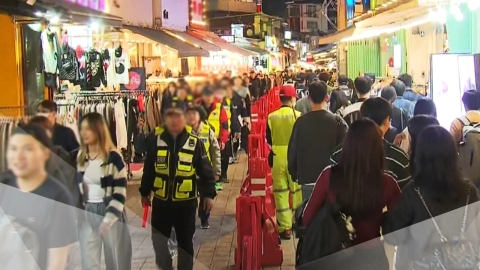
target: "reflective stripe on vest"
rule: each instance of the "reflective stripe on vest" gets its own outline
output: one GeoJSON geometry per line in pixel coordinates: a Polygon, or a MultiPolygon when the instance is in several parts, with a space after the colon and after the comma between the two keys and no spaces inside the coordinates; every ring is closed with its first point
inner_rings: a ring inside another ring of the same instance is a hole
{"type": "Polygon", "coordinates": [[[199,133],[194,132],[192,128],[189,125],[187,128],[187,132],[191,133],[197,136],[203,143],[205,147],[207,154],[207,156],[211,163],[210,150],[211,145],[210,142],[210,130],[211,128],[209,124],[207,123],[202,123],[204,122],[200,123],[201,127],[199,131],[199,133]]]}
{"type": "Polygon", "coordinates": [[[172,178],[170,175],[170,160],[171,156],[166,142],[161,139],[161,135],[163,132],[163,128],[156,128],[155,133],[157,136],[157,157],[155,163],[155,169],[156,175],[154,183],[154,191],[157,198],[164,200],[172,199],[172,201],[180,201],[196,199],[197,197],[196,173],[193,165],[194,151],[199,138],[189,133],[189,137],[178,153],[178,159],[177,164],[175,164],[176,169],[175,174],[172,178]]]}
{"type": "Polygon", "coordinates": [[[293,114],[294,110],[290,107],[281,107],[281,108],[273,112],[268,115],[268,125],[270,129],[272,138],[272,147],[287,147],[289,142],[294,124],[297,118],[300,117],[301,113],[295,110],[296,116],[293,114]]]}
{"type": "Polygon", "coordinates": [[[215,134],[217,138],[220,137],[220,131],[221,127],[220,120],[220,115],[222,106],[221,103],[217,103],[215,108],[210,114],[208,118],[208,121],[214,130],[215,134]]]}
{"type": "Polygon", "coordinates": [[[232,116],[231,109],[231,100],[227,98],[225,98],[223,103],[223,107],[226,111],[228,119],[228,130],[230,134],[231,128],[231,114],[232,116]]]}

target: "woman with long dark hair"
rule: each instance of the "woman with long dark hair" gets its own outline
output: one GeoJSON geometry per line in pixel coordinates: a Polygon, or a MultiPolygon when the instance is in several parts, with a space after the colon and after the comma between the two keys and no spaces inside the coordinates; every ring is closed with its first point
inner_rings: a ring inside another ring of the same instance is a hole
{"type": "Polygon", "coordinates": [[[77,161],[77,170],[83,177],[84,181],[87,185],[85,211],[85,216],[80,219],[79,228],[80,247],[82,260],[82,269],[100,269],[104,266],[101,259],[103,250],[105,261],[106,270],[131,270],[132,249],[129,230],[126,224],[125,204],[126,200],[126,167],[122,157],[112,142],[110,133],[102,115],[98,113],[90,113],[83,116],[80,126],[81,145],[77,161]]]}
{"type": "Polygon", "coordinates": [[[415,149],[417,144],[418,138],[422,131],[426,128],[433,125],[439,125],[438,121],[435,117],[427,115],[417,115],[410,120],[408,124],[408,132],[410,136],[410,147],[409,151],[410,155],[410,168],[413,176],[414,171],[415,161],[415,153],[416,153],[415,149]]]}
{"type": "MultiPolygon", "coordinates": [[[[389,244],[401,246],[403,252],[397,255],[397,261],[410,262],[404,269],[425,269],[418,266],[435,264],[437,261],[433,251],[434,247],[440,244],[442,238],[438,230],[449,239],[461,236],[462,221],[465,213],[464,206],[468,203],[473,203],[479,200],[475,186],[470,182],[463,179],[458,163],[458,156],[453,138],[447,130],[439,126],[430,126],[425,128],[415,140],[413,161],[415,165],[413,173],[413,182],[404,187],[401,197],[394,211],[389,215],[383,231],[386,239],[389,244]],[[433,224],[432,218],[434,218],[438,228],[433,224]],[[413,224],[423,222],[417,226],[413,224]]],[[[467,220],[472,220],[478,213],[468,213],[467,220]]],[[[467,239],[474,240],[466,235],[467,239]]],[[[428,268],[432,269],[442,269],[440,268],[428,268]]]]}
{"type": "Polygon", "coordinates": [[[322,172],[317,181],[314,190],[304,211],[302,219],[303,226],[308,226],[321,208],[327,202],[327,191],[329,195],[328,202],[337,202],[341,207],[341,211],[348,216],[352,217],[352,225],[356,232],[356,237],[353,241],[354,245],[362,244],[355,249],[355,255],[336,269],[388,269],[389,267],[383,246],[379,239],[381,226],[383,221],[383,209],[389,210],[393,209],[399,197],[401,192],[395,180],[384,172],[385,166],[385,154],[384,154],[382,133],[377,125],[372,120],[364,119],[354,122],[350,127],[346,137],[338,164],[332,167],[328,167],[322,172]]]}
{"type": "Polygon", "coordinates": [[[335,114],[341,114],[344,108],[348,106],[349,102],[347,97],[343,91],[339,89],[335,89],[337,90],[332,91],[331,96],[330,94],[329,108],[330,111],[335,114]]]}

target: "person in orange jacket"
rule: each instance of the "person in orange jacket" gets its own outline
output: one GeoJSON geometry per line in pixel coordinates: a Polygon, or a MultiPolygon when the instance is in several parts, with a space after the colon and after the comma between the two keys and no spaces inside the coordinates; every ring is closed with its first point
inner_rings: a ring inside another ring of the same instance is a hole
{"type": "MultiPolygon", "coordinates": [[[[208,86],[203,89],[202,105],[201,105],[206,111],[208,116],[207,120],[210,125],[215,132],[219,142],[220,148],[222,150],[225,148],[229,140],[229,120],[228,115],[225,109],[223,108],[221,100],[216,100],[213,94],[213,90],[208,86]]],[[[219,190],[223,190],[222,185],[217,178],[216,189],[219,190]]]]}

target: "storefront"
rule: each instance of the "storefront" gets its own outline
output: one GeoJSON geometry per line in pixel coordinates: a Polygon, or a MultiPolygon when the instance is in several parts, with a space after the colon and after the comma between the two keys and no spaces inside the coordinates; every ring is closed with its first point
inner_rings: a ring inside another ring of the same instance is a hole
{"type": "Polygon", "coordinates": [[[446,30],[448,38],[448,52],[453,53],[467,53],[471,54],[480,53],[480,41],[478,37],[478,34],[480,30],[480,1],[471,1],[470,5],[464,4],[458,5],[457,8],[450,6],[445,6],[455,12],[444,12],[446,19],[446,30]]]}
{"type": "MultiPolygon", "coordinates": [[[[0,65],[0,79],[3,83],[5,96],[0,102],[0,107],[10,106],[25,107],[33,107],[40,101],[58,91],[61,83],[67,63],[74,64],[75,49],[71,50],[72,46],[93,46],[93,37],[101,35],[107,28],[121,26],[122,19],[102,12],[106,7],[97,5],[95,9],[78,5],[68,1],[38,0],[33,6],[20,1],[16,7],[8,6],[0,6],[0,27],[2,35],[2,42],[0,47],[5,54],[0,65]],[[70,61],[64,61],[63,49],[69,53],[70,61]]],[[[15,115],[26,113],[24,109],[6,111],[0,111],[0,114],[15,115]]],[[[87,48],[82,48],[83,53],[87,48]]],[[[72,67],[68,66],[70,72],[72,67]]]]}
{"type": "Polygon", "coordinates": [[[338,61],[340,70],[347,70],[348,76],[353,78],[363,73],[374,73],[377,77],[396,76],[406,72],[413,75],[415,81],[424,82],[428,76],[429,70],[428,63],[431,54],[440,52],[437,45],[440,41],[438,33],[443,32],[437,21],[438,19],[429,7],[405,5],[373,17],[361,21],[335,35],[320,39],[321,44],[328,42],[338,42],[338,61]]]}
{"type": "Polygon", "coordinates": [[[221,73],[227,70],[231,70],[233,74],[240,74],[247,73],[252,67],[252,62],[251,57],[257,55],[257,53],[240,47],[235,43],[229,42],[234,40],[227,41],[211,32],[205,31],[206,30],[190,29],[189,34],[221,48],[221,51],[213,52],[210,59],[202,59],[202,70],[207,73],[215,73],[213,74],[221,73]]]}

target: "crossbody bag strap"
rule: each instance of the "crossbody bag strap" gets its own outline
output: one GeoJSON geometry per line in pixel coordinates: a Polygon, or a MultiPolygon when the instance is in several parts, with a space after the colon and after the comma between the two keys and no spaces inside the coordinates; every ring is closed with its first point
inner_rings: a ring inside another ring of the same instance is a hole
{"type": "MultiPolygon", "coordinates": [[[[442,243],[444,243],[448,241],[441,231],[440,228],[432,214],[424,199],[424,198],[421,193],[420,188],[416,187],[415,190],[420,198],[432,221],[437,232],[440,236],[440,239],[442,243]]],[[[468,209],[470,196],[470,187],[467,192],[466,204],[464,213],[462,221],[461,233],[461,237],[463,237],[466,229],[466,222],[468,213],[468,209]]]]}

